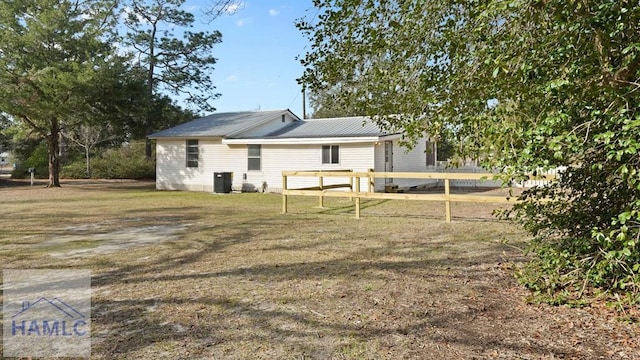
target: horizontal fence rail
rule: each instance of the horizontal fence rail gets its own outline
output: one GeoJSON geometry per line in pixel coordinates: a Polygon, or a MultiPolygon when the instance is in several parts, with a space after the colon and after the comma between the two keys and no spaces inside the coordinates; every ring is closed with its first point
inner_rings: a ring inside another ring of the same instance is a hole
{"type": "MultiPolygon", "coordinates": [[[[319,206],[324,207],[324,197],[334,197],[355,199],[355,217],[360,218],[360,202],[361,198],[370,199],[384,199],[430,201],[441,201],[445,203],[445,218],[447,222],[451,222],[451,202],[475,202],[512,204],[516,202],[515,197],[508,197],[462,194],[451,194],[450,180],[491,180],[496,174],[482,173],[454,173],[400,172],[375,172],[371,171],[365,172],[337,171],[282,171],[282,213],[288,213],[288,196],[317,196],[319,200],[319,206]],[[377,178],[427,179],[444,180],[444,194],[391,193],[374,192],[374,180],[377,178]],[[318,177],[318,186],[293,189],[287,187],[289,177],[318,177]],[[348,183],[341,184],[323,185],[326,177],[337,178],[349,178],[348,183]],[[364,178],[368,179],[368,188],[365,192],[360,189],[361,182],[364,178]],[[330,189],[348,188],[348,191],[330,191],[330,189]]],[[[551,181],[556,178],[555,173],[535,176],[530,175],[530,180],[540,180],[551,181]]]]}

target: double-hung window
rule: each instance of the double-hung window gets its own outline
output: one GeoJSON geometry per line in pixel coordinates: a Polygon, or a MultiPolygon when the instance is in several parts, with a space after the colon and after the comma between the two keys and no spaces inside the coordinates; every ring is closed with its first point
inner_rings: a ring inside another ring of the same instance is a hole
{"type": "Polygon", "coordinates": [[[257,144],[259,145],[248,145],[248,170],[251,171],[260,171],[261,169],[261,145],[257,144]]]}
{"type": "Polygon", "coordinates": [[[339,164],[339,145],[325,145],[323,146],[322,147],[322,164],[339,164]]]}
{"type": "Polygon", "coordinates": [[[198,140],[186,140],[186,167],[198,168],[199,152],[198,140]]]}

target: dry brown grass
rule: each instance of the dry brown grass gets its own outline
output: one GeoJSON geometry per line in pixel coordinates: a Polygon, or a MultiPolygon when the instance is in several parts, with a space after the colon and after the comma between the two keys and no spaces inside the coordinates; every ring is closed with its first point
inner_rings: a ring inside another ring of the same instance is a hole
{"type": "Polygon", "coordinates": [[[453,204],[454,224],[444,223],[443,204],[394,201],[363,201],[362,219],[354,220],[352,202],[340,199],[325,199],[326,209],[316,208],[316,198],[291,198],[289,215],[280,215],[280,196],[257,194],[220,195],[179,192],[156,192],[150,184],[119,182],[81,183],[69,183],[60,190],[24,187],[0,188],[1,209],[0,262],[3,268],[88,268],[93,272],[92,358],[99,359],[214,359],[399,359],[571,358],[580,359],[603,358],[632,359],[638,355],[637,326],[617,322],[599,311],[528,305],[522,300],[527,293],[515,283],[511,272],[525,258],[520,250],[526,239],[522,232],[491,217],[491,208],[482,204],[453,204]]]}

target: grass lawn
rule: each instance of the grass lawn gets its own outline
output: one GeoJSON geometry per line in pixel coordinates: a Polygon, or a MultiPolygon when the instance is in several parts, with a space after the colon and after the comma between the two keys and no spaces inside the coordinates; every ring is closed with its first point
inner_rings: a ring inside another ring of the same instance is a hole
{"type": "Polygon", "coordinates": [[[601,309],[575,309],[526,304],[527,292],[514,281],[513,272],[525,258],[521,250],[527,238],[520,230],[492,218],[490,204],[453,204],[454,223],[445,223],[442,203],[399,201],[363,201],[361,220],[354,219],[352,203],[346,199],[325,199],[325,209],[317,208],[317,198],[290,197],[289,214],[280,215],[281,197],[274,194],[215,194],[155,191],[153,184],[129,182],[65,182],[58,190],[24,186],[0,187],[0,263],[4,269],[51,268],[91,269],[92,273],[92,358],[99,359],[414,359],[629,359],[640,358],[639,326],[616,321],[612,313],[601,309]]]}

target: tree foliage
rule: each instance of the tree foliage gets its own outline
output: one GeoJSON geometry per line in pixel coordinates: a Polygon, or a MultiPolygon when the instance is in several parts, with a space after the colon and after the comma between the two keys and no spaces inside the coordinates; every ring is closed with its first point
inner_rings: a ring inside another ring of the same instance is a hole
{"type": "Polygon", "coordinates": [[[12,135],[10,131],[12,124],[11,120],[6,116],[0,113],[0,153],[10,151],[12,147],[12,135]]]}
{"type": "Polygon", "coordinates": [[[234,14],[245,6],[244,1],[240,0],[211,0],[208,5],[203,11],[208,23],[210,23],[216,19],[224,15],[232,15],[234,14]]]}
{"type": "MultiPolygon", "coordinates": [[[[149,132],[189,120],[196,116],[194,112],[180,108],[169,95],[179,95],[201,108],[212,109],[210,102],[218,96],[212,93],[210,70],[215,61],[210,53],[211,47],[221,39],[218,32],[190,32],[188,28],[193,24],[195,16],[179,8],[185,1],[175,0],[140,1],[131,0],[126,17],[120,17],[117,10],[122,0],[26,0],[0,2],[0,117],[13,128],[21,128],[17,138],[29,146],[17,145],[18,157],[26,162],[40,164],[42,152],[38,141],[45,141],[48,160],[49,186],[58,186],[61,162],[73,159],[73,145],[83,148],[86,172],[90,172],[89,160],[106,146],[119,146],[125,141],[144,138],[149,132]],[[124,42],[114,33],[118,21],[124,21],[132,31],[124,42]],[[176,26],[185,28],[175,36],[172,30],[176,26]],[[137,54],[126,53],[128,49],[138,50],[137,54]]],[[[231,11],[235,1],[211,1],[211,9],[219,7],[220,11],[231,11]]],[[[5,136],[6,130],[2,129],[2,146],[10,145],[12,135],[5,136]]]]}
{"type": "Polygon", "coordinates": [[[339,88],[334,87],[326,89],[317,89],[309,94],[309,101],[312,111],[312,118],[331,118],[335,117],[358,116],[357,110],[346,108],[340,104],[339,99],[336,95],[340,91],[339,88]]]}
{"type": "Polygon", "coordinates": [[[32,131],[47,142],[48,158],[49,186],[59,186],[59,138],[61,129],[69,124],[75,113],[86,111],[89,104],[86,97],[95,82],[95,77],[109,62],[113,49],[104,41],[113,25],[115,2],[107,0],[91,1],[74,0],[18,0],[0,2],[0,110],[12,118],[29,126],[32,131]]]}
{"type": "Polygon", "coordinates": [[[555,185],[528,190],[510,215],[534,235],[532,244],[534,259],[521,273],[521,280],[541,298],[551,301],[568,301],[596,293],[625,293],[637,302],[640,295],[640,252],[637,247],[640,235],[640,115],[639,111],[640,77],[640,8],[636,2],[621,0],[419,0],[314,0],[321,11],[317,25],[300,20],[298,26],[312,41],[312,50],[301,60],[307,68],[301,81],[313,90],[341,88],[336,98],[341,105],[374,117],[385,129],[404,129],[411,138],[418,138],[424,131],[457,140],[460,157],[478,157],[485,167],[504,169],[505,181],[529,173],[562,166],[567,168],[555,185]]]}
{"type": "MultiPolygon", "coordinates": [[[[155,179],[155,159],[149,162],[144,153],[145,141],[138,140],[107,148],[95,156],[91,162],[91,176],[95,178],[106,179],[155,179]]],[[[86,165],[81,161],[77,161],[64,166],[62,172],[65,178],[87,178],[86,169],[86,165]]]]}
{"type": "MultiPolygon", "coordinates": [[[[159,129],[154,127],[154,95],[164,92],[184,97],[187,103],[199,110],[210,111],[216,110],[210,102],[220,96],[216,92],[211,75],[216,59],[212,54],[213,46],[221,41],[221,34],[217,31],[208,32],[204,31],[194,32],[189,30],[195,21],[195,15],[180,8],[186,0],[130,0],[125,9],[126,15],[125,24],[129,29],[124,42],[133,49],[141,68],[145,70],[147,91],[146,98],[146,136],[159,129]],[[176,33],[176,28],[182,29],[176,33]]],[[[225,1],[219,4],[222,12],[232,3],[225,1]]],[[[150,142],[147,142],[146,155],[151,156],[150,142]]]]}

